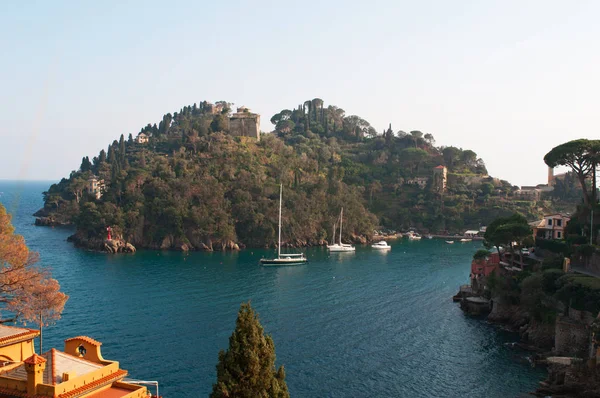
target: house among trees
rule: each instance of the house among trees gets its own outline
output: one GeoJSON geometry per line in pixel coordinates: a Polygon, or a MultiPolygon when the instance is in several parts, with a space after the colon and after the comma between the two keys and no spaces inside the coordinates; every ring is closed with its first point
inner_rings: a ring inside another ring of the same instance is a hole
{"type": "Polygon", "coordinates": [[[139,133],[135,140],[137,144],[143,144],[148,143],[149,139],[148,135],[142,132],[140,133],[139,133]]]}
{"type": "Polygon", "coordinates": [[[229,122],[229,131],[232,136],[243,137],[251,137],[260,140],[260,114],[251,113],[247,107],[243,106],[237,108],[237,112],[231,115],[229,122]]]}
{"type": "Polygon", "coordinates": [[[420,189],[425,189],[430,178],[426,177],[412,177],[414,178],[409,178],[404,181],[405,184],[413,185],[417,185],[420,189]]]}
{"type": "Polygon", "coordinates": [[[536,186],[521,186],[521,188],[515,192],[515,195],[518,199],[523,200],[537,201],[540,199],[542,191],[536,186]]]}
{"type": "Polygon", "coordinates": [[[566,225],[571,219],[569,216],[561,214],[546,215],[542,220],[529,223],[533,230],[533,236],[545,239],[565,239],[565,234],[564,232],[566,225]]]}
{"type": "Polygon", "coordinates": [[[149,394],[146,387],[122,381],[129,372],[119,368],[119,362],[106,360],[102,357],[100,349],[101,343],[88,337],[80,336],[65,340],[64,351],[53,349],[41,355],[35,354],[33,340],[41,333],[35,330],[0,325],[0,397],[56,397],[60,398],[83,397],[140,398],[147,398],[149,394]]]}
{"type": "Polygon", "coordinates": [[[104,180],[99,178],[95,176],[91,176],[88,180],[88,184],[87,189],[88,193],[93,196],[97,199],[101,198],[104,192],[105,186],[104,180]]]}

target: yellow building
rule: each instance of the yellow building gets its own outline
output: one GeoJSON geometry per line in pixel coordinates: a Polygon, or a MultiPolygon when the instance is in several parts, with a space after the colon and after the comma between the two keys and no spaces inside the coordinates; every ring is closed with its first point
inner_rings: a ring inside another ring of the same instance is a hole
{"type": "Polygon", "coordinates": [[[34,353],[33,339],[39,335],[39,331],[0,325],[0,398],[26,397],[43,398],[47,397],[60,398],[144,398],[152,397],[146,387],[122,381],[128,375],[126,370],[120,369],[117,361],[106,360],[101,356],[100,342],[85,336],[76,337],[65,340],[64,351],[53,349],[41,355],[34,353]]]}

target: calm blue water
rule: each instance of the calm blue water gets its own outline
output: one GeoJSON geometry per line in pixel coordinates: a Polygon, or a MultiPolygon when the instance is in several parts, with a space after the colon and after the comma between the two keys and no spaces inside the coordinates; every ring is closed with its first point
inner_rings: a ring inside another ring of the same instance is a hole
{"type": "Polygon", "coordinates": [[[160,381],[161,393],[168,397],[200,397],[208,394],[216,377],[215,367],[219,350],[227,347],[240,303],[251,299],[266,330],[276,342],[277,364],[285,364],[288,386],[293,397],[516,397],[533,390],[545,373],[523,363],[523,355],[504,346],[505,342],[514,341],[515,336],[499,332],[483,322],[465,317],[451,299],[460,284],[466,283],[472,254],[481,244],[475,243],[447,245],[442,241],[394,242],[390,254],[359,247],[356,253],[331,255],[319,248],[308,250],[309,264],[295,267],[265,268],[258,266],[258,259],[266,252],[258,250],[235,253],[199,253],[139,252],[134,255],[104,255],[74,249],[66,240],[69,229],[34,227],[31,214],[42,206],[42,193],[51,183],[0,181],[0,200],[12,215],[17,232],[25,236],[30,248],[40,253],[42,266],[52,268],[54,276],[70,297],[60,322],[44,331],[44,350],[54,347],[62,349],[64,338],[85,334],[103,342],[103,357],[118,360],[133,378],[160,381]]]}

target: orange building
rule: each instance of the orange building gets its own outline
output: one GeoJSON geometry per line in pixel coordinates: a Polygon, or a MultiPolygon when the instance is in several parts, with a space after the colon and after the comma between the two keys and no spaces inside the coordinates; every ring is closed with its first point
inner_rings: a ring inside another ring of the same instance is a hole
{"type": "Polygon", "coordinates": [[[39,335],[39,331],[0,325],[0,398],[26,397],[45,398],[145,398],[152,397],[146,387],[124,381],[127,371],[119,368],[119,362],[106,360],[101,355],[100,342],[85,336],[76,337],[65,340],[64,351],[53,349],[41,355],[34,353],[33,339],[39,335]]]}
{"type": "Polygon", "coordinates": [[[546,239],[565,239],[565,227],[570,220],[569,216],[561,214],[553,214],[551,215],[546,215],[542,220],[529,223],[533,230],[534,239],[536,237],[546,239]]]}

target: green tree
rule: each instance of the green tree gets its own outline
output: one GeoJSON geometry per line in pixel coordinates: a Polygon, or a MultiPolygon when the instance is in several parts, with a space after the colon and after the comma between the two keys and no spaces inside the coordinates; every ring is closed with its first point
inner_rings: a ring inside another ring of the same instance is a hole
{"type": "Polygon", "coordinates": [[[83,172],[90,171],[92,168],[92,164],[89,159],[90,158],[86,156],[82,158],[82,162],[80,168],[81,172],[83,172]]]}
{"type": "Polygon", "coordinates": [[[577,177],[580,183],[582,189],[585,204],[589,206],[592,203],[596,203],[596,169],[600,160],[599,158],[600,148],[600,140],[595,140],[580,139],[570,141],[555,147],[544,156],[544,161],[549,167],[566,166],[570,167],[577,177]],[[589,178],[592,178],[592,189],[591,196],[585,180],[589,178]]]}
{"type": "Polygon", "coordinates": [[[508,217],[499,217],[489,224],[484,235],[485,243],[486,247],[491,247],[495,246],[500,254],[500,246],[509,247],[514,259],[514,243],[516,242],[517,246],[520,245],[523,240],[532,235],[532,231],[527,221],[522,215],[516,213],[508,217]]]}
{"type": "Polygon", "coordinates": [[[210,398],[225,397],[276,397],[281,398],[290,397],[285,380],[285,373],[282,365],[277,371],[275,364],[275,348],[272,338],[266,334],[249,302],[241,305],[236,322],[236,327],[229,341],[228,351],[219,351],[219,361],[217,365],[217,381],[214,386],[210,398]]]}

